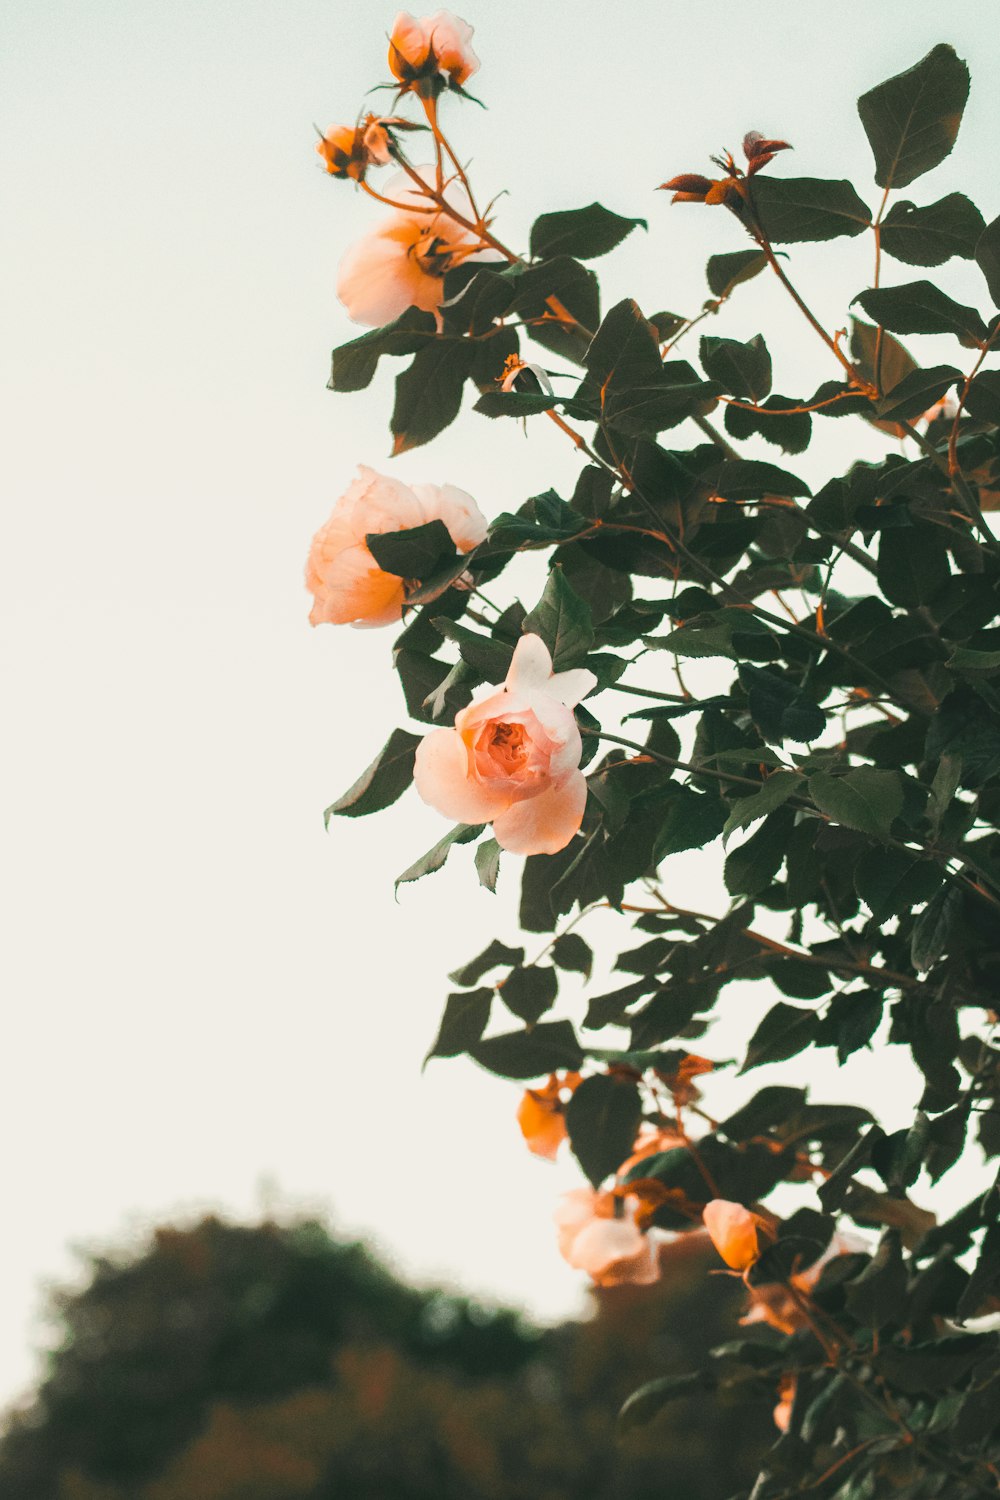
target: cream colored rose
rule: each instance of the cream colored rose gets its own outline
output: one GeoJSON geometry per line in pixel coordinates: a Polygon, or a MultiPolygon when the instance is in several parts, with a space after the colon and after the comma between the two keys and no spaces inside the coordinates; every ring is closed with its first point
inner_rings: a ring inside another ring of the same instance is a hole
{"type": "Polygon", "coordinates": [[[471,703],[456,715],[454,729],[438,729],[428,734],[417,748],[413,780],[422,799],[448,817],[468,824],[491,822],[499,845],[517,854],[555,853],[566,846],[581,825],[587,794],[586,780],[579,768],[583,744],[571,708],[597,684],[595,675],[583,668],[553,674],[551,655],[539,636],[530,633],[519,639],[504,686],[488,685],[478,690],[471,703]]]}
{"type": "Polygon", "coordinates": [[[651,1284],[659,1279],[658,1239],[652,1234],[642,1234],[633,1217],[633,1200],[619,1200],[611,1192],[597,1192],[591,1188],[579,1188],[563,1195],[554,1214],[560,1253],[570,1265],[587,1273],[596,1284],[603,1286],[626,1284],[651,1284]]]}
{"type": "MultiPolygon", "coordinates": [[[[354,322],[380,327],[401,315],[410,306],[436,313],[444,298],[444,277],[449,270],[469,259],[495,260],[497,253],[484,247],[479,235],[461,225],[423,195],[406,173],[393,178],[385,189],[386,196],[407,206],[388,215],[380,225],[350,247],[341,261],[337,283],[337,294],[354,322]]],[[[464,219],[474,219],[474,212],[465,191],[455,182],[446,187],[444,196],[464,219]]],[[[433,181],[434,169],[426,166],[417,169],[428,184],[433,181]]]]}
{"type": "Polygon", "coordinates": [[[472,497],[452,485],[408,485],[359,465],[359,476],[337,502],[329,519],[313,538],[306,566],[306,585],[316,599],[309,618],[313,625],[325,623],[373,626],[391,623],[400,618],[404,599],[404,580],[379,568],[365,542],[365,535],[412,528],[440,518],[459,551],[466,553],[485,539],[487,524],[472,497]]]}
{"type": "Polygon", "coordinates": [[[717,1251],[729,1267],[738,1271],[745,1271],[758,1257],[758,1218],[742,1204],[714,1198],[703,1209],[703,1221],[717,1251]]]}
{"type": "Polygon", "coordinates": [[[388,56],[390,70],[400,83],[409,85],[420,79],[441,75],[460,87],[478,70],[479,60],[471,45],[473,27],[449,11],[441,10],[431,16],[418,19],[406,11],[398,14],[392,28],[388,56]]]}

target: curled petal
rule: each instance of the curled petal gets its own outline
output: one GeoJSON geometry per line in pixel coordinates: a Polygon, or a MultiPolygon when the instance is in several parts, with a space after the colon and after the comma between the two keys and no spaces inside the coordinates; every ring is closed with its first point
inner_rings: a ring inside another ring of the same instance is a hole
{"type": "Polygon", "coordinates": [[[518,854],[553,854],[564,848],[579,830],[586,804],[587,788],[585,777],[578,771],[573,771],[562,781],[535,796],[514,803],[494,818],[494,835],[500,846],[518,854]]]}
{"type": "Polygon", "coordinates": [[[685,200],[696,201],[702,201],[712,185],[711,180],[700,174],[681,174],[676,177],[659,185],[658,190],[667,190],[683,195],[685,200]]]}

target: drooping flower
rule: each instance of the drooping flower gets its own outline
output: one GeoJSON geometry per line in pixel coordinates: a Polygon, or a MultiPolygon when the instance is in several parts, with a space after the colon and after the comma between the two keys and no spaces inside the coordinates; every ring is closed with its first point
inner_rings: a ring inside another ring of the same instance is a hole
{"type": "Polygon", "coordinates": [[[731,1269],[742,1272],[749,1268],[758,1257],[758,1218],[742,1204],[714,1198],[703,1209],[703,1221],[717,1251],[731,1269]]]}
{"type": "MultiPolygon", "coordinates": [[[[467,228],[424,195],[405,172],[389,181],[384,195],[405,206],[389,214],[378,227],[362,237],[345,253],[338,272],[337,293],[353,321],[378,327],[394,320],[411,306],[436,313],[444,298],[444,275],[468,259],[494,260],[498,253],[488,248],[475,230],[467,228]]],[[[475,214],[467,194],[457,182],[446,185],[443,196],[466,221],[474,222],[475,214]]],[[[429,185],[433,179],[433,167],[416,168],[429,185]]]]}
{"type": "Polygon", "coordinates": [[[529,1150],[534,1154],[554,1161],[560,1145],[567,1136],[564,1114],[564,1094],[571,1094],[582,1079],[578,1073],[553,1074],[542,1088],[525,1090],[517,1111],[517,1120],[529,1150]]]}
{"type": "Polygon", "coordinates": [[[440,518],[459,551],[466,553],[485,539],[487,524],[472,497],[455,486],[423,484],[409,486],[361,465],[359,475],[337,501],[330,517],[313,538],[306,567],[306,585],[315,598],[309,622],[371,626],[392,623],[400,618],[404,599],[404,580],[379,568],[365,541],[365,535],[408,529],[440,518]]]}
{"type": "Polygon", "coordinates": [[[454,729],[435,729],[423,739],[416,752],[414,780],[420,798],[446,816],[468,824],[492,822],[496,841],[515,854],[555,853],[566,846],[580,827],[587,797],[586,780],[579,768],[583,743],[571,708],[597,684],[596,676],[585,668],[553,673],[551,655],[539,636],[529,633],[519,639],[504,685],[480,687],[470,704],[456,715],[454,729]]]}
{"type": "Polygon", "coordinates": [[[400,12],[395,19],[390,37],[388,54],[389,68],[403,89],[411,89],[426,97],[435,95],[446,86],[461,88],[479,68],[479,60],[471,45],[473,27],[449,11],[440,10],[433,15],[418,19],[407,12],[400,12]]]}
{"type": "Polygon", "coordinates": [[[555,1213],[559,1250],[565,1260],[573,1267],[587,1272],[597,1285],[652,1284],[659,1279],[658,1238],[652,1234],[643,1234],[635,1222],[633,1202],[609,1192],[598,1192],[591,1188],[580,1188],[563,1194],[555,1213]]]}

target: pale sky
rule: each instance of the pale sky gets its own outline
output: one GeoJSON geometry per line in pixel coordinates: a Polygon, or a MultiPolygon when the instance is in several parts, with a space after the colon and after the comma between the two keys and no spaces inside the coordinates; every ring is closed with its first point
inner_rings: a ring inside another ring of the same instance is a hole
{"type": "MultiPolygon", "coordinates": [[[[567,493],[577,469],[572,451],[547,424],[491,423],[470,412],[429,447],[388,459],[392,369],[360,396],[326,392],[329,348],[355,335],[333,290],[339,256],[380,210],[319,169],[312,125],[353,119],[369,86],[381,81],[392,6],[312,0],[7,0],[0,82],[4,242],[5,536],[2,597],[9,760],[4,780],[6,1033],[0,1094],[7,1218],[0,1292],[0,1402],[31,1379],[41,1284],[72,1272],[71,1244],[126,1244],[154,1223],[212,1208],[252,1217],[263,1203],[328,1212],[341,1231],[371,1235],[405,1272],[519,1303],[549,1320],[582,1306],[581,1280],[557,1259],[550,1219],[556,1192],[578,1176],[529,1158],[512,1122],[519,1091],[460,1060],[419,1070],[448,989],[446,974],[497,934],[515,938],[516,861],[509,859],[496,899],[477,888],[469,851],[394,902],[391,879],[448,827],[411,792],[389,813],[323,830],[322,815],[405,717],[388,658],[392,631],[310,630],[301,572],[309,540],[361,461],[408,479],[462,485],[491,517],[550,485],[567,493]]],[[[651,225],[601,264],[607,306],[629,292],[649,311],[700,307],[707,254],[743,247],[738,226],[720,211],[672,208],[654,186],[757,128],[795,143],[783,172],[852,178],[870,203],[877,201],[855,95],[947,39],[971,62],[973,93],[953,158],[907,192],[919,203],[967,189],[989,220],[1000,208],[991,160],[999,44],[992,4],[953,9],[906,0],[824,6],[779,0],[758,13],[733,3],[466,0],[483,66],[472,87],[488,108],[446,100],[446,124],[483,197],[501,191],[497,230],[519,249],[537,212],[600,200],[651,225]]],[[[823,350],[763,278],[739,292],[713,332],[769,336],[779,390],[810,389],[832,373],[823,350]]],[[[868,245],[795,248],[795,272],[820,315],[835,328],[869,278],[868,245]]],[[[666,887],[722,912],[715,856],[680,856],[667,867],[666,887]]],[[[847,434],[877,454],[880,442],[847,418],[826,424],[801,471],[814,479],[848,458],[847,434]]],[[[885,1059],[861,1056],[845,1080],[814,1054],[815,1091],[885,1092],[885,1059]]],[[[724,1046],[736,1051],[768,1003],[762,984],[730,992],[724,1046]]],[[[620,918],[587,928],[605,952],[628,943],[620,918]]],[[[945,285],[964,299],[978,296],[974,273],[952,262],[945,285]]],[[[771,1077],[766,1069],[713,1096],[735,1102],[771,1077]]],[[[918,1090],[905,1070],[894,1107],[905,1120],[918,1090]]],[[[909,340],[931,363],[955,357],[936,340],[909,340]]],[[[894,263],[890,280],[920,275],[894,263]]]]}

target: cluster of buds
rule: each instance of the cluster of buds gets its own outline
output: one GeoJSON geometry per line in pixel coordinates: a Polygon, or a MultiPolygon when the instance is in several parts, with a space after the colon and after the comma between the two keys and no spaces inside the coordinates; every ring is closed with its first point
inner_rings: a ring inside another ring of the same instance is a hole
{"type": "Polygon", "coordinates": [[[326,171],[332,176],[362,181],[370,167],[385,165],[397,154],[394,132],[420,130],[424,127],[397,116],[379,116],[368,112],[355,126],[331,125],[325,134],[321,133],[316,148],[324,163],[326,171]]]}
{"type": "Polygon", "coordinates": [[[672,191],[672,202],[700,202],[712,205],[724,204],[738,212],[740,204],[746,195],[745,182],[769,163],[778,152],[791,148],[788,142],[765,137],[759,132],[751,131],[744,137],[742,148],[747,161],[746,172],[737,165],[731,153],[710,159],[722,170],[723,175],[717,179],[711,179],[701,174],[684,173],[660,185],[659,190],[672,191]]]}

